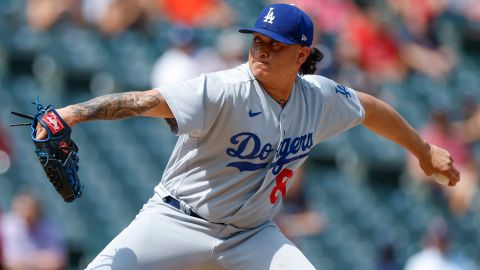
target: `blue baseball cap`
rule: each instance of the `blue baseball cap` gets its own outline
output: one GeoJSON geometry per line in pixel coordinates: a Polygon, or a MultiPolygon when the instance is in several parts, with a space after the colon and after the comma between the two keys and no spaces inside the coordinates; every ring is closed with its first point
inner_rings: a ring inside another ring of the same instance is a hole
{"type": "Polygon", "coordinates": [[[251,33],[256,32],[264,35],[288,45],[299,44],[305,46],[311,46],[313,38],[314,27],[311,18],[303,11],[294,5],[284,4],[272,4],[263,9],[256,22],[254,27],[238,29],[240,33],[251,33]]]}

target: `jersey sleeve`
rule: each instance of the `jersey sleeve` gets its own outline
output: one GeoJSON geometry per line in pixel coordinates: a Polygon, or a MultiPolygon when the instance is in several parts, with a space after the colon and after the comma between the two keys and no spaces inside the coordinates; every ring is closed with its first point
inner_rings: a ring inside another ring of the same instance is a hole
{"type": "Polygon", "coordinates": [[[318,94],[317,99],[319,106],[316,107],[318,120],[315,135],[316,144],[333,136],[353,127],[362,122],[365,116],[365,112],[363,107],[355,90],[351,89],[326,78],[317,75],[318,78],[314,82],[318,90],[320,90],[315,93],[318,94]]]}
{"type": "Polygon", "coordinates": [[[217,117],[219,112],[223,105],[224,97],[223,85],[219,79],[212,75],[207,74],[184,82],[165,86],[156,89],[162,94],[175,117],[178,127],[178,135],[182,135],[187,134],[194,137],[200,137],[208,132],[217,117]]]}

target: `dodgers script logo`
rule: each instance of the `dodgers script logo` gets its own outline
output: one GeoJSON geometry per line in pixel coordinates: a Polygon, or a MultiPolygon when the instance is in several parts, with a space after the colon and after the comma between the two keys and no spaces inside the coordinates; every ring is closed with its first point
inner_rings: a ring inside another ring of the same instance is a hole
{"type": "Polygon", "coordinates": [[[228,167],[233,167],[237,168],[241,171],[253,171],[265,168],[273,168],[272,173],[276,175],[280,172],[285,165],[296,160],[306,157],[313,146],[312,132],[307,134],[293,138],[286,138],[280,143],[280,147],[276,151],[274,162],[264,162],[256,163],[251,161],[256,160],[264,161],[275,150],[269,142],[263,145],[260,139],[256,134],[249,132],[241,132],[231,137],[230,141],[236,148],[227,148],[226,153],[230,156],[243,160],[227,164],[228,167]]]}

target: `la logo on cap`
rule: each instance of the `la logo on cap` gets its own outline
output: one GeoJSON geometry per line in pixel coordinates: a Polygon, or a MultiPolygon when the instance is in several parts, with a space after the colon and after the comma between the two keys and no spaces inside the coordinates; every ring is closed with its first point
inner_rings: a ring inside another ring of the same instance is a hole
{"type": "Polygon", "coordinates": [[[299,44],[303,46],[311,46],[312,42],[314,29],[312,20],[306,13],[294,5],[284,4],[271,4],[263,9],[257,19],[254,27],[243,28],[239,29],[239,32],[244,33],[259,33],[272,39],[283,43],[287,45],[299,44]]]}
{"type": "Polygon", "coordinates": [[[275,18],[273,11],[274,9],[272,6],[269,10],[269,11],[265,17],[264,18],[264,22],[266,22],[272,24],[273,24],[273,21],[275,18]]]}

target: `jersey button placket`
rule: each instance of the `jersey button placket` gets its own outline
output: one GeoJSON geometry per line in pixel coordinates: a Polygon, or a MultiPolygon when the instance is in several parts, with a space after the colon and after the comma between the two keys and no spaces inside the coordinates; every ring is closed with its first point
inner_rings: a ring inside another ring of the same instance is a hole
{"type": "Polygon", "coordinates": [[[280,136],[279,143],[277,149],[277,153],[281,150],[283,139],[284,141],[285,135],[285,121],[286,115],[283,109],[281,113],[280,112],[279,130],[280,136]]]}
{"type": "MultiPolygon", "coordinates": [[[[274,173],[274,170],[272,170],[272,174],[274,178],[269,180],[274,182],[275,186],[272,189],[270,193],[270,201],[273,206],[276,202],[278,197],[277,196],[277,190],[278,188],[281,192],[282,190],[280,185],[279,187],[278,177],[280,177],[283,179],[280,172],[277,172],[277,174],[274,173]]],[[[282,146],[282,142],[284,141],[285,137],[285,133],[284,129],[286,115],[283,109],[279,116],[279,130],[278,130],[280,134],[279,143],[276,152],[278,156],[278,154],[281,150],[282,146]]]]}

